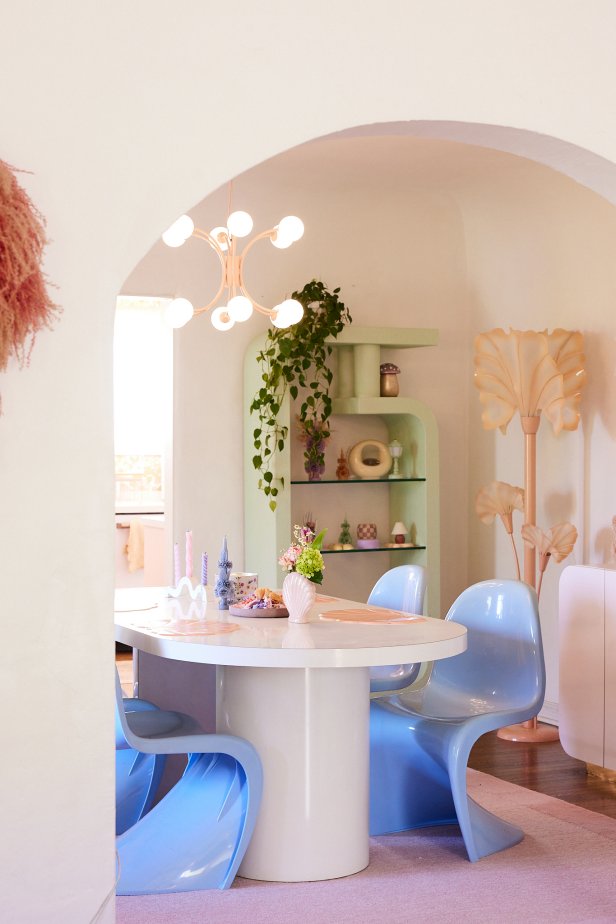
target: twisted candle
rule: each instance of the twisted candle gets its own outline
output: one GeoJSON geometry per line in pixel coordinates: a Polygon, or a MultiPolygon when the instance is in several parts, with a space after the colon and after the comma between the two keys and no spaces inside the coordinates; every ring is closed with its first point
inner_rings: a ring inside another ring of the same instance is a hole
{"type": "Polygon", "coordinates": [[[187,529],[186,534],[185,556],[186,560],[186,577],[191,579],[193,575],[193,563],[192,540],[192,532],[187,529]]]}
{"type": "Polygon", "coordinates": [[[177,587],[181,577],[180,562],[180,557],[179,544],[176,542],[174,545],[174,585],[177,587]]]}
{"type": "Polygon", "coordinates": [[[208,558],[207,553],[203,552],[201,559],[201,582],[202,586],[206,587],[208,580],[208,558]]]}

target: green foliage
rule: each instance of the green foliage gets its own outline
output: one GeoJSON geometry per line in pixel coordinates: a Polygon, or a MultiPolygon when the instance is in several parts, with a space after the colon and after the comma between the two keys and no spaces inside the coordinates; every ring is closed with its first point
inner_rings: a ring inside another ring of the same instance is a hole
{"type": "Polygon", "coordinates": [[[287,329],[270,328],[264,346],[257,356],[261,371],[262,384],[253,399],[250,410],[259,420],[253,432],[254,446],[253,465],[259,476],[259,488],[268,497],[271,511],[276,509],[276,497],[284,485],[284,479],[274,476],[275,453],[283,451],[290,429],[279,424],[278,415],[287,391],[293,400],[302,395],[298,418],[305,449],[306,470],[309,474],[323,471],[325,442],[330,435],[328,423],[332,405],[330,394],[332,378],[329,362],[333,347],[328,338],[335,338],[352,319],[347,308],[339,297],[340,288],[329,291],[321,281],[313,280],[291,296],[304,306],[305,312],[300,322],[287,329]]]}

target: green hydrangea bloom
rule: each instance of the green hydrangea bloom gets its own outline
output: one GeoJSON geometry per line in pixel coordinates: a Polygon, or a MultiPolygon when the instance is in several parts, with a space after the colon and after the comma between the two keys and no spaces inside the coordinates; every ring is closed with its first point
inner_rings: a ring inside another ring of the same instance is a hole
{"type": "Polygon", "coordinates": [[[296,564],[296,571],[300,574],[311,580],[322,571],[324,566],[322,554],[319,550],[311,547],[306,547],[298,558],[296,564]]]}

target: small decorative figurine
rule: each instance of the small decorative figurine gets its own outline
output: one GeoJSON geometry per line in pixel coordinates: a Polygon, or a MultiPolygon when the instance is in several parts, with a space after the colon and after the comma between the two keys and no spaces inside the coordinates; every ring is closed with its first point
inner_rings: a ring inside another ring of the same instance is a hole
{"type": "Polygon", "coordinates": [[[342,550],[349,550],[353,548],[353,544],[350,529],[350,525],[345,515],[345,518],[341,525],[341,530],[338,541],[338,547],[342,550]]]}
{"type": "Polygon", "coordinates": [[[336,470],[336,476],[338,480],[348,480],[350,476],[350,469],[348,461],[348,450],[341,449],[339,454],[337,467],[336,470]]]}
{"type": "Polygon", "coordinates": [[[405,525],[400,521],[396,521],[391,531],[395,545],[404,545],[406,542],[406,536],[408,531],[405,525]]]}
{"type": "Polygon", "coordinates": [[[214,591],[215,595],[219,599],[218,609],[228,609],[230,604],[235,602],[233,586],[230,579],[230,575],[232,564],[228,556],[227,541],[226,535],[223,541],[214,591]]]}
{"type": "Polygon", "coordinates": [[[393,363],[382,363],[380,366],[380,397],[396,397],[399,393],[399,384],[397,376],[400,374],[400,368],[393,363]]]}

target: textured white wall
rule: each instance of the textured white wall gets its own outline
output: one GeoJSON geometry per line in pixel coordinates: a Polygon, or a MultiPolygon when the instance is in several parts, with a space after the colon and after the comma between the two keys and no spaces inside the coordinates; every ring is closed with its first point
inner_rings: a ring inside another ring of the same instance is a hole
{"type": "MultiPolygon", "coordinates": [[[[127,275],[170,220],[234,175],[294,145],[327,133],[369,123],[436,120],[512,127],[555,137],[616,162],[615,95],[612,36],[616,12],[608,0],[579,4],[476,1],[460,5],[441,0],[429,4],[400,0],[361,9],[352,1],[287,4],[272,0],[215,7],[189,0],[173,8],[157,0],[41,4],[24,0],[7,4],[3,14],[0,115],[3,159],[33,172],[22,180],[47,218],[51,240],[46,266],[65,314],[55,332],[41,335],[28,371],[11,366],[1,380],[4,413],[0,421],[1,594],[3,618],[1,690],[5,711],[2,783],[4,914],[11,921],[80,924],[91,920],[114,878],[113,831],[112,675],[113,505],[111,409],[111,350],[114,298],[127,275]]],[[[610,164],[591,163],[587,169],[611,183],[610,164]]],[[[595,430],[608,426],[599,414],[595,430]]]]}

